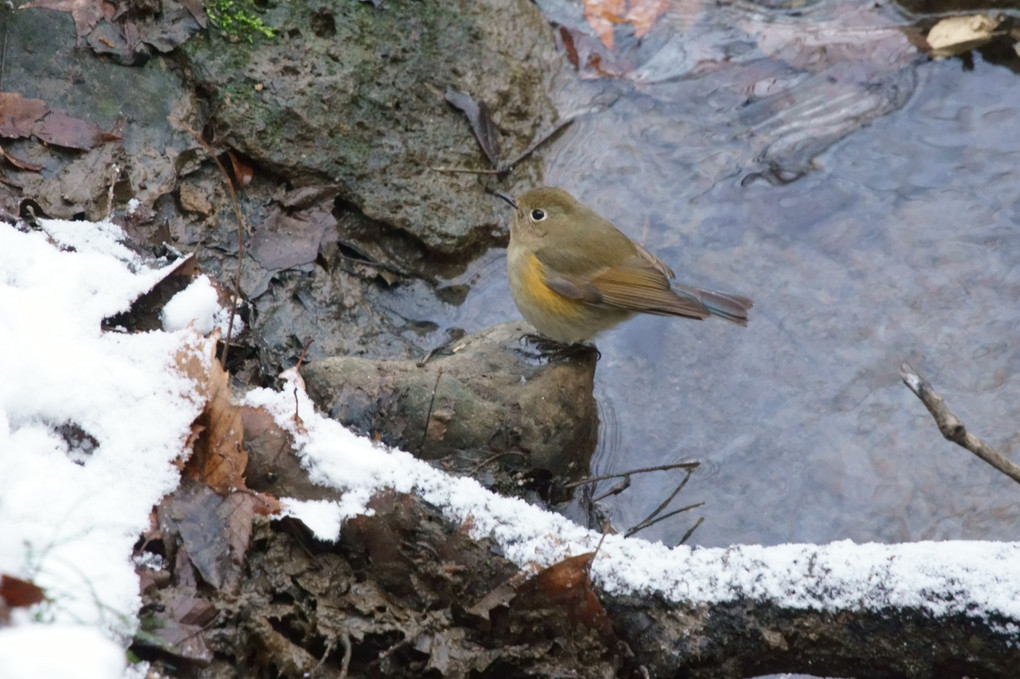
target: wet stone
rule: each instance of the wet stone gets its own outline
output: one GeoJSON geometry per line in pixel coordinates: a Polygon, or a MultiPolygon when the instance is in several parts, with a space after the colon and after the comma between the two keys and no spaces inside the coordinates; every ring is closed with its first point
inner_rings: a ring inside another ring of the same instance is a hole
{"type": "Polygon", "coordinates": [[[597,408],[592,392],[596,357],[594,351],[580,351],[562,355],[544,353],[522,338],[530,329],[522,322],[501,324],[469,336],[420,366],[416,361],[334,357],[311,362],[301,370],[309,393],[317,405],[337,420],[363,434],[408,451],[423,459],[440,461],[445,468],[483,476],[481,482],[498,486],[500,476],[485,478],[484,470],[511,468],[529,474],[539,469],[557,476],[577,476],[585,473],[596,441],[598,422],[597,408]]]}
{"type": "Polygon", "coordinates": [[[282,29],[282,38],[259,43],[257,50],[244,43],[230,44],[209,33],[195,37],[182,47],[183,56],[199,90],[209,93],[210,123],[220,142],[251,158],[256,165],[292,179],[295,185],[336,183],[340,196],[369,218],[406,231],[434,251],[449,254],[493,237],[503,213],[494,201],[478,200],[485,175],[434,171],[436,165],[490,169],[462,113],[445,101],[445,91],[452,87],[488,104],[508,158],[517,155],[560,117],[546,93],[549,78],[570,68],[556,52],[551,29],[536,7],[527,0],[429,3],[395,0],[376,10],[370,3],[337,3],[328,7],[303,3],[278,3],[265,11],[264,22],[282,29]]]}

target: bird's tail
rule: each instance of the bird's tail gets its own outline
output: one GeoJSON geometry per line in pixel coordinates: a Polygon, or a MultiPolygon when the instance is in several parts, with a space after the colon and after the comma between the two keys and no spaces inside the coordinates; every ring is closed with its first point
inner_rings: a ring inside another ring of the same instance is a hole
{"type": "Polygon", "coordinates": [[[691,297],[697,300],[708,310],[710,314],[746,327],[748,321],[748,313],[754,302],[749,298],[744,296],[702,289],[680,284],[673,284],[673,288],[677,293],[691,297]]]}

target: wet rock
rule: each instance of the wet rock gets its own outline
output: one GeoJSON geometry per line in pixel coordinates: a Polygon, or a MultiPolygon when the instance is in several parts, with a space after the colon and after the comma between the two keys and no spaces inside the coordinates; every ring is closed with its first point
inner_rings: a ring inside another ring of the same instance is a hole
{"type": "Polygon", "coordinates": [[[94,56],[90,50],[76,47],[74,21],[71,14],[36,8],[5,12],[4,91],[44,100],[51,109],[59,109],[76,118],[90,121],[106,132],[113,132],[122,139],[104,144],[85,152],[41,144],[35,139],[5,140],[4,150],[24,161],[45,167],[43,172],[24,171],[7,164],[1,169],[0,205],[16,204],[19,195],[32,196],[52,217],[102,219],[110,212],[109,195],[112,184],[115,205],[123,205],[130,197],[149,207],[160,197],[175,190],[178,175],[175,165],[180,154],[196,145],[192,137],[168,125],[167,118],[194,119],[195,99],[161,56],[152,58],[145,68],[128,68],[94,56]]]}
{"type": "Polygon", "coordinates": [[[245,43],[230,44],[211,34],[196,36],[181,49],[197,88],[209,94],[211,122],[218,143],[230,145],[252,159],[255,164],[294,180],[294,185],[336,183],[341,198],[370,218],[411,233],[433,251],[450,253],[492,237],[504,215],[497,202],[481,199],[479,175],[431,171],[430,166],[489,167],[464,117],[443,98],[448,86],[468,94],[490,106],[508,158],[525,149],[535,137],[553,126],[559,115],[546,94],[548,80],[570,68],[555,50],[551,29],[532,2],[491,0],[427,3],[394,0],[377,9],[368,3],[349,2],[326,5],[279,3],[266,11],[263,21],[281,29],[280,39],[260,42],[255,48],[245,43]]]}
{"type": "Polygon", "coordinates": [[[471,336],[452,347],[449,354],[437,357],[420,366],[414,361],[372,360],[354,357],[336,357],[311,362],[301,370],[310,395],[319,406],[335,418],[358,431],[431,460],[441,460],[445,466],[473,472],[491,462],[524,470],[542,469],[557,475],[585,473],[597,438],[597,408],[592,394],[595,359],[594,352],[579,352],[567,357],[547,360],[520,337],[530,330],[523,322],[501,324],[471,336]]]}

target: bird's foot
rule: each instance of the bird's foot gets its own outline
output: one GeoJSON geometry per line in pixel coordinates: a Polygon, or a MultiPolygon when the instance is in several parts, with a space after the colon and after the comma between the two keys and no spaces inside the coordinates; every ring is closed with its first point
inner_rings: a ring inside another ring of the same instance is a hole
{"type": "Polygon", "coordinates": [[[532,351],[525,351],[529,356],[553,361],[584,360],[594,355],[597,362],[602,356],[594,344],[586,342],[565,343],[536,334],[529,333],[521,336],[521,343],[530,349],[534,347],[532,351]]]}

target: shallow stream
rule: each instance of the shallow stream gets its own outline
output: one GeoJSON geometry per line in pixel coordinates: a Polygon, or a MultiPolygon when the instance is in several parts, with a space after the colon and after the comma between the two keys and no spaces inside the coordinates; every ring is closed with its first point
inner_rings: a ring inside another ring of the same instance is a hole
{"type": "MultiPolygon", "coordinates": [[[[750,295],[756,302],[749,327],[651,317],[637,318],[600,337],[596,385],[603,420],[594,471],[601,473],[695,459],[703,465],[673,505],[705,501],[704,508],[646,529],[643,536],[675,544],[699,515],[706,518],[689,542],[713,547],[739,543],[1015,539],[1020,510],[1015,483],[941,437],[928,413],[897,376],[904,360],[930,380],[969,428],[1008,456],[1017,438],[1020,403],[1020,92],[1014,71],[975,55],[972,66],[959,59],[931,61],[918,52],[902,31],[912,20],[887,8],[849,9],[839,3],[818,3],[797,13],[752,6],[672,3],[640,42],[618,27],[616,53],[627,64],[623,78],[592,77],[561,108],[601,107],[572,124],[544,153],[546,183],[566,188],[669,263],[684,283],[750,295]]],[[[457,280],[472,285],[465,301],[440,323],[472,331],[518,316],[507,291],[503,252],[494,249],[457,280]]],[[[667,496],[681,477],[681,471],[638,476],[630,489],[608,503],[615,525],[625,528],[640,521],[667,496]]],[[[587,27],[574,4],[540,3],[549,17],[581,30],[587,27]]]]}

